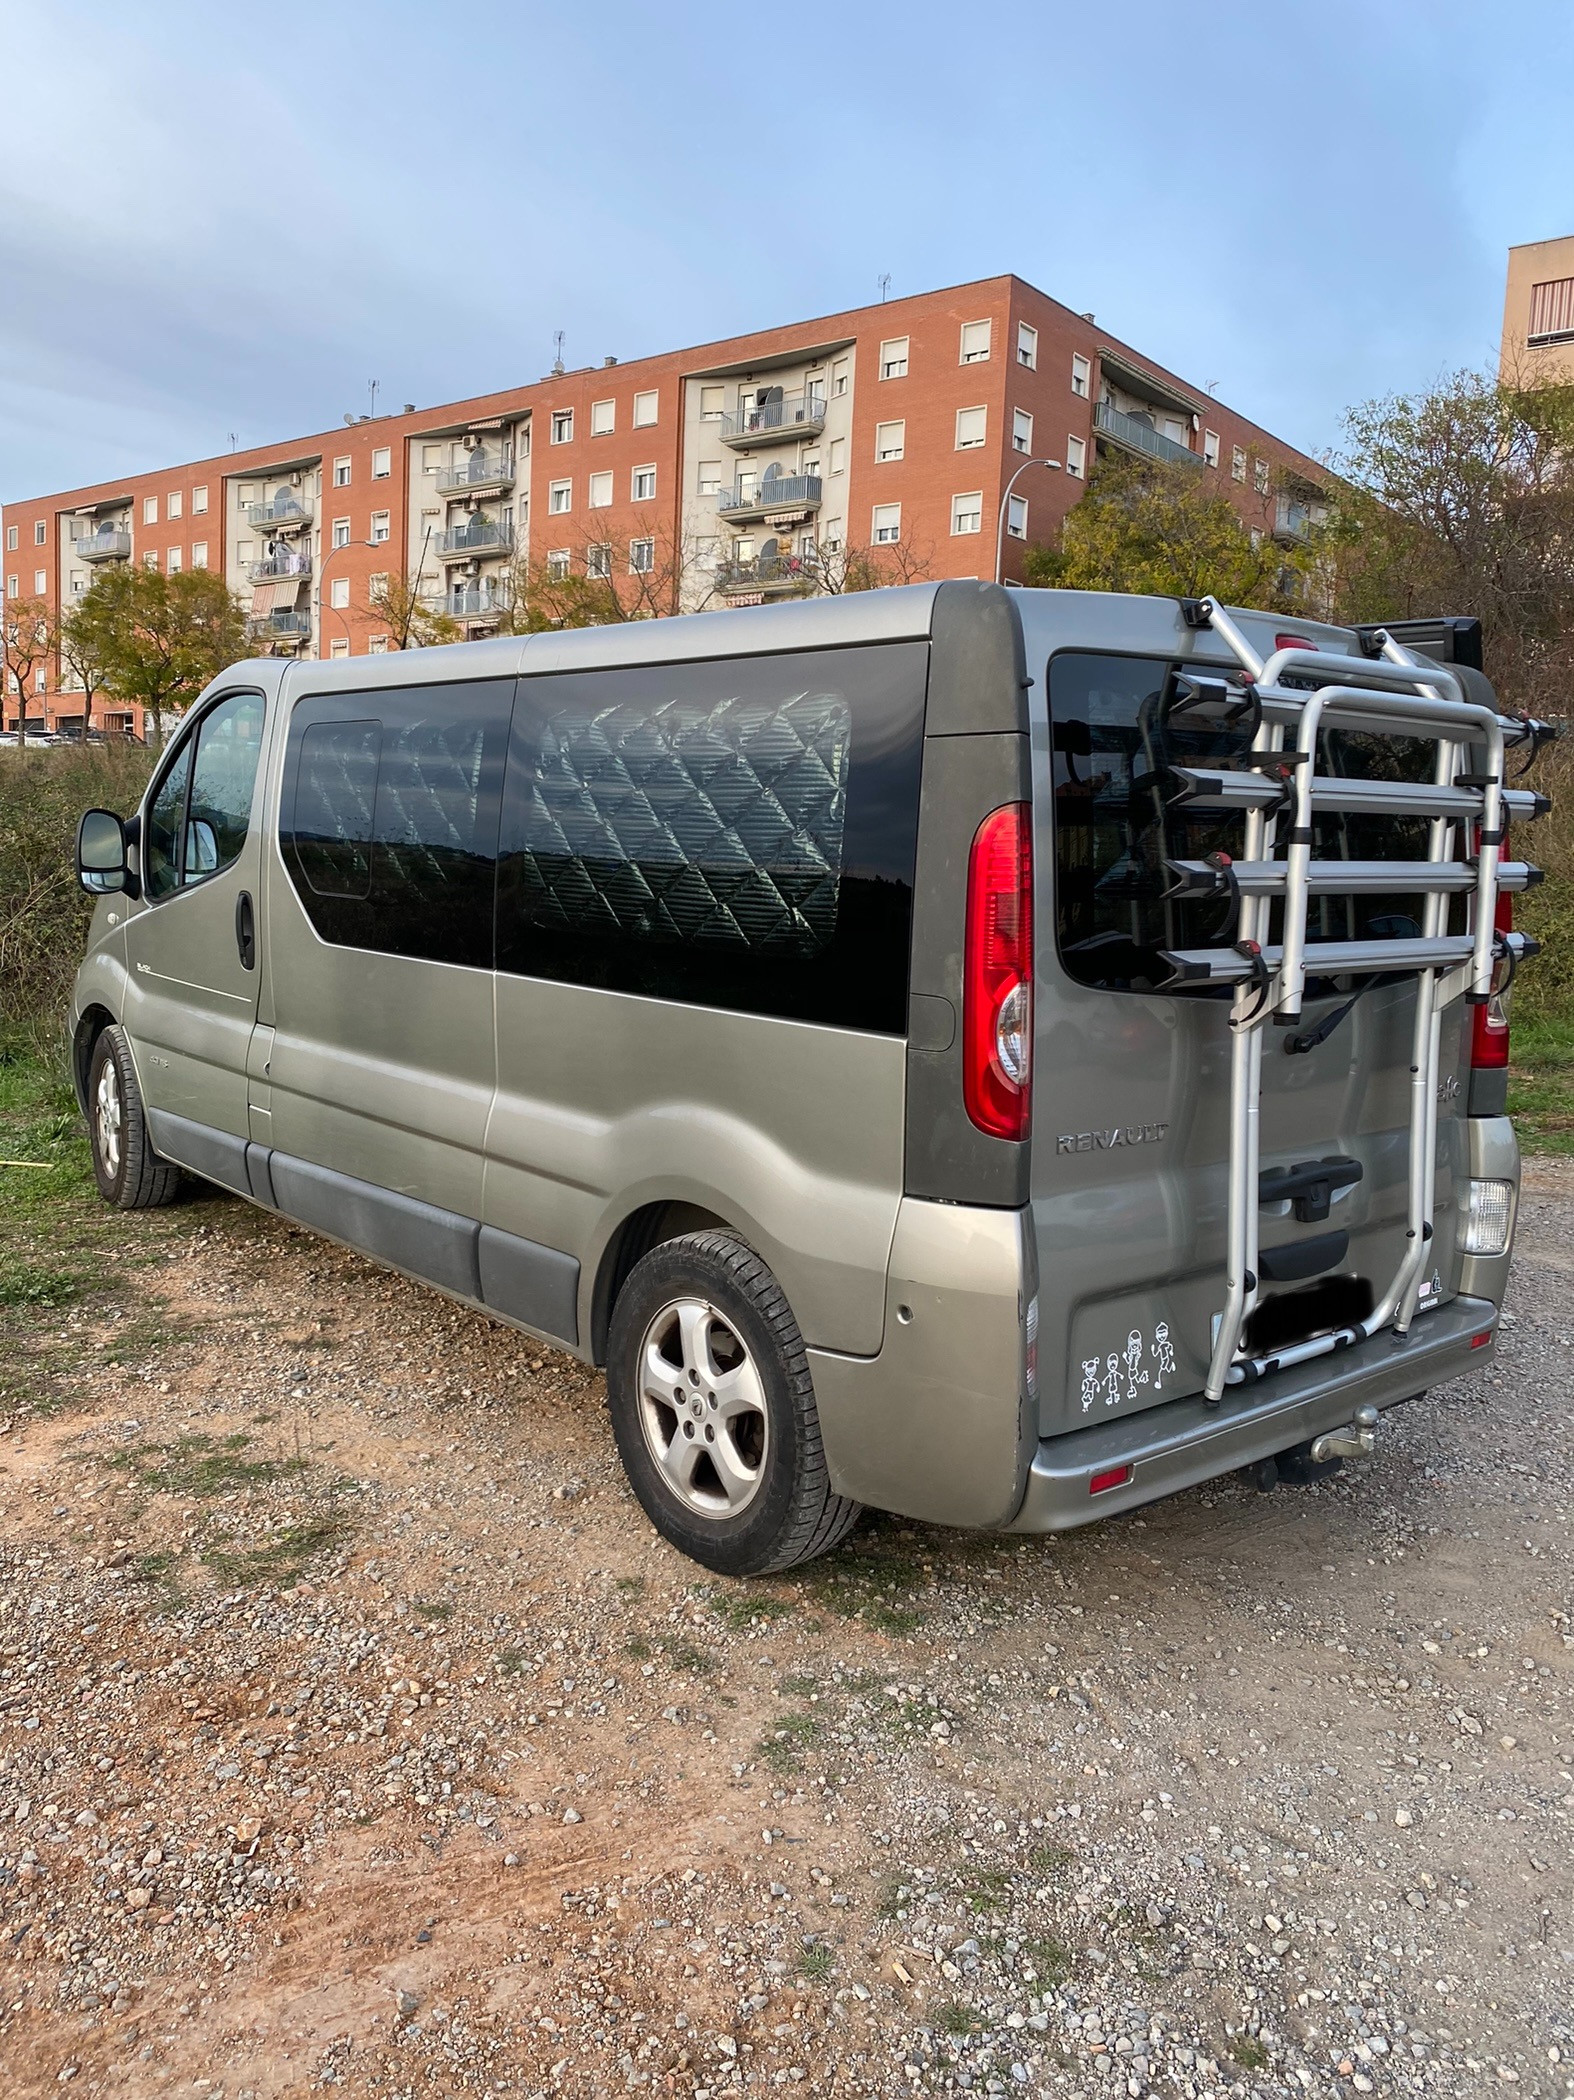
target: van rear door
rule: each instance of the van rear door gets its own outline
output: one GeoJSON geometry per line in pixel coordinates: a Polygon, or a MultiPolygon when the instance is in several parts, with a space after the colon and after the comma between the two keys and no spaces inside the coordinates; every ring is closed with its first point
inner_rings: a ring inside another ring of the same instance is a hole
{"type": "MultiPolygon", "coordinates": [[[[1231,941],[1229,898],[1177,899],[1171,861],[1239,851],[1238,813],[1177,811],[1169,767],[1239,761],[1242,735],[1166,715],[1165,686],[1176,666],[1236,672],[1213,637],[1188,631],[1175,601],[1021,593],[1034,691],[1037,990],[1031,1187],[1041,1276],[1041,1434],[1050,1435],[1201,1392],[1224,1290],[1231,1009],[1221,993],[1167,993],[1160,950],[1231,941]]],[[[1300,1029],[1267,1030],[1261,1106],[1262,1284],[1250,1342],[1268,1348],[1364,1317],[1392,1279],[1404,1249],[1413,978],[1370,987],[1318,1045],[1291,1055],[1288,1042],[1343,1008],[1355,984],[1316,979],[1300,1029]]],[[[1434,1258],[1426,1303],[1448,1293],[1453,1228],[1446,1124],[1458,1097],[1461,1004],[1445,1020],[1434,1258]]],[[[1418,932],[1419,899],[1322,899],[1314,934],[1343,939],[1418,932]]],[[[1318,817],[1344,829],[1316,850],[1366,860],[1421,855],[1397,817],[1318,817]]],[[[1395,765],[1395,747],[1332,736],[1318,770],[1361,773],[1395,765]]],[[[1424,778],[1432,747],[1398,747],[1398,765],[1424,778]]],[[[1322,628],[1319,646],[1350,651],[1354,637],[1322,628]]],[[[1265,617],[1251,637],[1269,655],[1277,630],[1265,617]]]]}

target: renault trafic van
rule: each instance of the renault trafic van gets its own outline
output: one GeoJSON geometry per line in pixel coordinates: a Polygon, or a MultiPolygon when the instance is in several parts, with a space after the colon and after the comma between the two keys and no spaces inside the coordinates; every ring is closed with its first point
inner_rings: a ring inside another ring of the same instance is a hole
{"type": "Polygon", "coordinates": [[[133,817],[90,811],[79,832],[79,877],[99,898],[70,1016],[72,1061],[102,1195],[126,1210],[170,1202],[189,1173],[302,1223],[605,1369],[612,1430],[633,1489],[659,1531],[706,1567],[734,1575],[782,1569],[836,1546],[866,1505],[951,1525],[1057,1531],[1241,1467],[1292,1480],[1371,1449],[1383,1411],[1491,1356],[1510,1254],[1519,1166],[1504,1102],[1504,982],[1528,946],[1507,909],[1536,871],[1507,857],[1506,829],[1545,805],[1505,782],[1504,752],[1541,732],[1501,714],[1469,656],[1470,623],[1359,632],[1184,601],[948,583],[354,660],[238,664],[192,706],[133,817]]]}

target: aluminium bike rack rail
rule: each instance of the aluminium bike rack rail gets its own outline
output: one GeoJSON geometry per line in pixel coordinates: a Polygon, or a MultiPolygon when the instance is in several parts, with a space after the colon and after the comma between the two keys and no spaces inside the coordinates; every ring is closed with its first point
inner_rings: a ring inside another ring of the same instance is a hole
{"type": "Polygon", "coordinates": [[[1443,1011],[1460,996],[1473,1005],[1490,999],[1496,964],[1536,952],[1527,936],[1495,932],[1497,896],[1539,882],[1540,870],[1500,858],[1508,818],[1534,819],[1549,807],[1543,796],[1505,786],[1505,748],[1549,735],[1544,724],[1504,716],[1470,697],[1451,668],[1416,658],[1382,628],[1370,636],[1377,656],[1352,657],[1302,647],[1277,649],[1264,663],[1224,608],[1212,597],[1182,603],[1188,625],[1216,633],[1242,667],[1239,686],[1199,675],[1183,705],[1251,723],[1251,747],[1236,770],[1175,766],[1173,806],[1245,813],[1242,858],[1169,862],[1177,883],[1170,895],[1232,894],[1239,908],[1235,946],[1163,950],[1173,985],[1232,985],[1226,1303],[1217,1318],[1204,1397],[1216,1406],[1226,1387],[1365,1341],[1389,1325],[1402,1340],[1416,1314],[1433,1223],[1440,1049],[1443,1011]],[[1256,1357],[1241,1347],[1241,1334],[1258,1293],[1262,1052],[1266,1026],[1299,1022],[1307,977],[1307,914],[1313,897],[1385,893],[1425,897],[1420,936],[1313,943],[1318,976],[1415,975],[1417,986],[1410,1072],[1406,1244],[1397,1273],[1365,1320],[1256,1357]],[[1343,778],[1315,772],[1320,730],[1332,726],[1373,735],[1435,741],[1438,753],[1429,783],[1343,778]],[[1313,818],[1326,811],[1408,816],[1429,819],[1426,860],[1317,860],[1313,818]],[[1448,901],[1458,893],[1469,899],[1469,932],[1448,933],[1448,901]],[[1274,902],[1283,901],[1281,939],[1266,944],[1274,902]],[[1469,771],[1471,749],[1486,755],[1483,770],[1469,771]]]}

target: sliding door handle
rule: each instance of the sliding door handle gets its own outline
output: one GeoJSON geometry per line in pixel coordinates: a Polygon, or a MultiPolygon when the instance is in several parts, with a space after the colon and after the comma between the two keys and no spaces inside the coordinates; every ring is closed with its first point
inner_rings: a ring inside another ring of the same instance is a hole
{"type": "Polygon", "coordinates": [[[235,920],[236,943],[241,964],[248,971],[254,969],[256,956],[255,925],[253,901],[249,892],[241,890],[237,898],[235,920]]]}

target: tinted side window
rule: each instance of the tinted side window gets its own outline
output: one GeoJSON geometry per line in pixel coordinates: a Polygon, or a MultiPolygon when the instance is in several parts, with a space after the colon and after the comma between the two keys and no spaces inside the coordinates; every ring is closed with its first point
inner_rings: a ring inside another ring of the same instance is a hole
{"type": "MultiPolygon", "coordinates": [[[[1169,975],[1161,949],[1202,947],[1234,938],[1227,907],[1222,902],[1173,899],[1168,860],[1242,854],[1244,818],[1238,813],[1173,808],[1170,765],[1233,767],[1244,757],[1249,737],[1203,722],[1165,721],[1162,703],[1169,661],[1065,651],[1050,661],[1049,676],[1055,825],[1057,938],[1063,964],[1077,981],[1105,990],[1152,991],[1169,975]]],[[[1362,813],[1314,816],[1317,856],[1366,859],[1425,858],[1425,823],[1362,813]]],[[[1427,779],[1436,747],[1421,741],[1368,737],[1335,730],[1323,733],[1317,770],[1354,777],[1427,779]]],[[[1314,900],[1307,940],[1410,937],[1420,931],[1419,898],[1326,896],[1314,900]]],[[[1281,937],[1276,909],[1268,938],[1281,937]]]]}
{"type": "Polygon", "coordinates": [[[492,963],[493,895],[504,755],[513,687],[512,680],[416,687],[357,694],[308,697],[297,706],[291,722],[280,817],[280,848],[302,903],[319,936],[331,943],[484,968],[492,963]]]}
{"type": "Polygon", "coordinates": [[[155,899],[223,871],[239,857],[248,830],[260,754],[265,705],[262,695],[248,692],[228,695],[202,716],[169,762],[149,807],[143,871],[144,893],[155,899]]]}
{"type": "Polygon", "coordinates": [[[171,760],[149,807],[142,856],[142,881],[144,894],[153,900],[177,888],[180,880],[180,854],[193,740],[188,738],[171,760]]]}
{"type": "Polygon", "coordinates": [[[669,1000],[904,1034],[927,645],[910,644],[523,679],[509,756],[499,881],[498,967],[515,972],[669,1000]]]}

